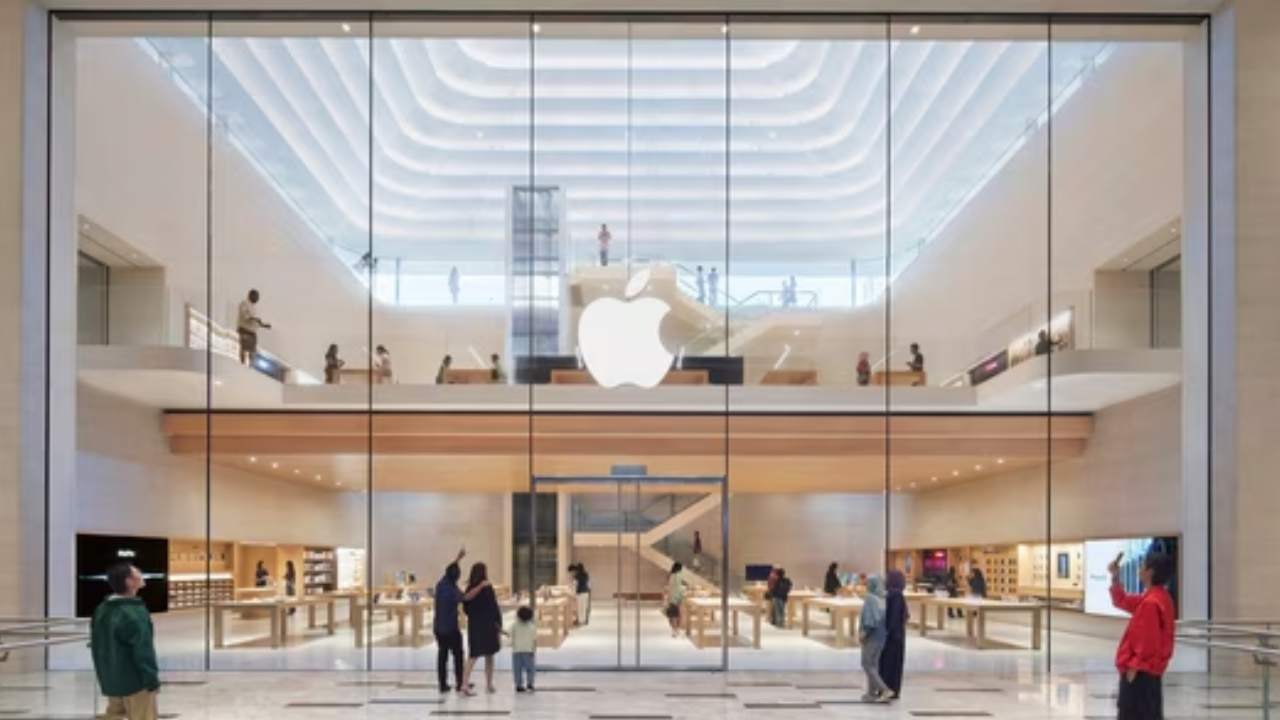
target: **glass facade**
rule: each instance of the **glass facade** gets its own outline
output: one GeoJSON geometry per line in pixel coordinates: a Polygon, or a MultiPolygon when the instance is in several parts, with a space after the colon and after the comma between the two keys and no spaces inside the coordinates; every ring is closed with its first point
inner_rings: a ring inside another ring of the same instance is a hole
{"type": "MultiPolygon", "coordinates": [[[[1190,513],[1181,500],[1184,387],[1182,344],[1182,221],[1203,179],[1185,155],[1207,109],[1188,106],[1200,18],[1114,25],[1074,18],[803,16],[262,15],[61,16],[73,49],[55,69],[55,96],[74,120],[74,182],[53,187],[80,224],[78,373],[73,417],[52,419],[76,427],[76,558],[49,578],[53,597],[92,597],[93,563],[148,540],[161,660],[170,669],[423,669],[435,666],[435,585],[462,550],[463,579],[482,563],[507,621],[522,603],[539,610],[541,665],[577,669],[856,669],[854,622],[869,575],[902,570],[914,619],[906,662],[921,672],[920,647],[1013,658],[1020,675],[1104,666],[1119,626],[1107,612],[1105,566],[1117,553],[1183,549],[1190,513]],[[763,597],[778,567],[794,586],[788,603],[763,597]]],[[[62,648],[54,664],[83,667],[87,654],[62,648]]],[[[1179,583],[1183,599],[1206,592],[1201,577],[1179,583]]]]}

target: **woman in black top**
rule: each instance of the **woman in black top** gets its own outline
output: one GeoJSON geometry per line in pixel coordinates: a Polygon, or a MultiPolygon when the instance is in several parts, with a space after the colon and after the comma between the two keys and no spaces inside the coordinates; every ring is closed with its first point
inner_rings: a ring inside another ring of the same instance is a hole
{"type": "MultiPolygon", "coordinates": [[[[296,568],[291,559],[286,562],[286,569],[284,575],[286,597],[292,597],[296,595],[296,568]]],[[[296,608],[290,608],[288,615],[292,616],[296,614],[296,608]]]]}
{"type": "MultiPolygon", "coordinates": [[[[955,567],[951,565],[948,569],[945,582],[945,588],[949,598],[959,598],[959,583],[955,567]]],[[[953,618],[964,617],[964,612],[957,608],[948,608],[947,613],[948,618],[953,618]]]]}
{"type": "Polygon", "coordinates": [[[255,585],[259,588],[264,588],[268,586],[269,578],[269,573],[263,561],[258,561],[255,571],[255,585]]]}
{"type": "Polygon", "coordinates": [[[893,698],[901,697],[902,682],[905,660],[905,649],[906,627],[909,617],[909,613],[903,593],[906,586],[906,578],[902,571],[894,569],[889,571],[886,583],[887,591],[885,614],[886,638],[879,662],[879,672],[886,685],[893,691],[893,698]]]}
{"type": "Polygon", "coordinates": [[[338,356],[339,350],[337,344],[331,344],[325,356],[325,384],[339,384],[340,380],[340,373],[345,364],[338,356]]]}
{"type": "Polygon", "coordinates": [[[968,579],[968,583],[971,595],[978,598],[987,598],[987,586],[984,575],[979,568],[974,567],[968,579]]]}
{"type": "Polygon", "coordinates": [[[470,678],[477,659],[484,658],[487,691],[492,694],[496,691],[493,683],[494,671],[493,657],[500,651],[502,628],[501,612],[493,589],[487,577],[487,569],[485,563],[476,563],[471,568],[464,607],[468,622],[467,630],[469,651],[463,685],[460,691],[469,696],[473,695],[470,678]]]}
{"type": "Polygon", "coordinates": [[[837,596],[841,587],[841,583],[837,571],[839,565],[833,561],[829,566],[824,581],[823,591],[825,595],[832,596],[837,596]]]}
{"type": "Polygon", "coordinates": [[[578,562],[572,569],[575,586],[575,597],[577,604],[577,615],[574,625],[585,625],[589,624],[591,605],[591,598],[590,577],[583,564],[578,562]]]}

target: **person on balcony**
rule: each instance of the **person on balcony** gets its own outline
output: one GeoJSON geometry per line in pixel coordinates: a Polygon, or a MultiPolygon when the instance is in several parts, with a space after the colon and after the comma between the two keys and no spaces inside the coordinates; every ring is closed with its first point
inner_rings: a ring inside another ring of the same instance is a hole
{"type": "Polygon", "coordinates": [[[460,290],[460,274],[457,267],[453,265],[448,278],[448,285],[452,300],[452,305],[457,305],[459,300],[460,290]]]}
{"type": "Polygon", "coordinates": [[[911,357],[907,363],[908,369],[914,372],[923,373],[925,369],[925,359],[921,351],[918,343],[912,343],[910,346],[911,357]]]}
{"type": "Polygon", "coordinates": [[[707,280],[709,292],[709,304],[712,306],[717,306],[719,301],[719,283],[720,277],[717,269],[713,266],[708,275],[707,280]]]}
{"type": "Polygon", "coordinates": [[[328,349],[325,355],[325,384],[339,384],[340,380],[341,370],[345,364],[339,357],[339,347],[335,344],[331,344],[328,349]]]}
{"type": "Polygon", "coordinates": [[[703,267],[699,264],[696,269],[697,302],[701,304],[706,304],[706,281],[704,275],[703,267]]]}
{"type": "Polygon", "coordinates": [[[609,263],[609,246],[612,239],[611,233],[608,229],[606,224],[602,224],[598,235],[599,253],[600,263],[602,267],[607,267],[609,263]]]}
{"type": "Polygon", "coordinates": [[[256,305],[260,298],[259,292],[255,289],[251,289],[246,299],[241,302],[238,309],[237,328],[240,347],[240,360],[242,364],[249,365],[257,357],[257,330],[262,329],[270,329],[271,325],[260,319],[257,314],[256,305]]]}
{"type": "Polygon", "coordinates": [[[393,372],[391,356],[388,349],[382,345],[377,345],[375,352],[375,369],[377,373],[377,384],[385,383],[389,384],[393,382],[393,372]]]}
{"type": "Polygon", "coordinates": [[[869,354],[866,352],[860,352],[859,359],[856,368],[856,374],[857,384],[864,387],[869,385],[871,378],[872,369],[869,360],[869,354]]]}

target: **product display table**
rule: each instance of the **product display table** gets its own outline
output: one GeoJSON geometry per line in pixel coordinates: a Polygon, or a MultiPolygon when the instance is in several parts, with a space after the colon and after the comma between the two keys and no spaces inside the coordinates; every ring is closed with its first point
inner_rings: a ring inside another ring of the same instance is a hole
{"type": "Polygon", "coordinates": [[[986,620],[989,614],[998,613],[1029,613],[1031,617],[1031,649],[1038,651],[1041,647],[1041,630],[1044,605],[1037,603],[1026,603],[999,601],[976,598],[945,598],[931,597],[923,601],[925,606],[919,623],[921,637],[927,636],[930,629],[928,610],[932,606],[936,611],[936,629],[944,629],[946,625],[946,610],[957,609],[964,613],[966,621],[966,633],[968,637],[973,638],[977,649],[982,650],[987,648],[986,620]]]}
{"type": "Polygon", "coordinates": [[[803,610],[806,603],[813,599],[824,597],[821,593],[806,589],[801,590],[793,590],[788,596],[788,600],[785,612],[785,629],[795,629],[797,617],[803,610]]]}
{"type": "MultiPolygon", "coordinates": [[[[686,635],[692,639],[695,646],[700,649],[705,647],[706,624],[714,621],[716,615],[723,607],[721,598],[705,597],[696,598],[686,598],[683,609],[686,635]]],[[[739,615],[745,613],[752,617],[752,648],[761,649],[761,629],[764,610],[759,604],[748,599],[738,598],[730,598],[727,602],[727,609],[731,617],[731,631],[734,636],[739,635],[739,615]]]]}
{"type": "Polygon", "coordinates": [[[384,600],[372,605],[365,603],[356,603],[352,605],[352,624],[354,631],[355,647],[360,648],[364,647],[366,642],[366,634],[369,630],[364,620],[366,612],[387,612],[389,616],[395,616],[397,623],[397,635],[406,636],[406,618],[408,622],[408,633],[411,646],[420,647],[423,643],[423,629],[427,613],[434,607],[430,598],[416,601],[404,600],[384,600]]]}
{"type": "Polygon", "coordinates": [[[570,617],[576,605],[570,598],[562,596],[538,601],[536,607],[536,616],[539,621],[538,626],[540,636],[539,641],[539,647],[559,648],[563,643],[569,632],[570,617]],[[550,642],[543,642],[547,639],[541,635],[543,630],[550,630],[550,642]],[[549,618],[549,622],[540,622],[549,618]]]}
{"type": "Polygon", "coordinates": [[[835,632],[837,649],[847,647],[851,638],[855,645],[860,644],[858,634],[859,619],[864,603],[863,599],[822,596],[805,600],[802,605],[802,635],[806,637],[810,636],[810,623],[811,613],[814,609],[825,610],[830,613],[832,627],[835,632]]]}
{"type": "Polygon", "coordinates": [[[270,620],[270,640],[272,649],[280,647],[288,629],[286,618],[290,610],[304,607],[307,611],[308,629],[317,628],[316,617],[316,607],[320,605],[326,606],[327,614],[326,630],[329,635],[335,634],[336,628],[335,607],[336,599],[330,596],[304,596],[290,598],[261,600],[241,600],[212,603],[213,619],[214,647],[221,648],[225,647],[226,612],[242,612],[246,610],[259,610],[267,613],[270,620]]]}

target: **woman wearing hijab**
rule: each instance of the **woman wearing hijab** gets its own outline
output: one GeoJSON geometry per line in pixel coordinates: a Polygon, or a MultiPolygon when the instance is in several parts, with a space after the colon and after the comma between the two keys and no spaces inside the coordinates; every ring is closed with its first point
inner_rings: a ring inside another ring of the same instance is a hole
{"type": "Polygon", "coordinates": [[[887,618],[885,592],[881,578],[877,575],[870,575],[867,581],[867,591],[860,617],[861,663],[867,679],[866,692],[862,697],[863,702],[886,703],[893,699],[894,694],[882,678],[879,671],[880,661],[887,638],[887,618]]]}
{"type": "Polygon", "coordinates": [[[968,579],[968,583],[971,595],[977,598],[987,598],[987,586],[983,572],[978,568],[974,566],[968,579]]]}
{"type": "Polygon", "coordinates": [[[860,352],[856,370],[857,384],[860,386],[868,386],[870,382],[872,370],[869,360],[869,353],[865,352],[860,352]]]}
{"type": "Polygon", "coordinates": [[[838,563],[832,562],[829,566],[824,580],[823,591],[826,596],[834,596],[838,595],[841,585],[838,573],[838,563]]]}
{"type": "Polygon", "coordinates": [[[885,603],[885,618],[886,638],[884,647],[879,660],[879,672],[882,679],[891,691],[890,699],[900,698],[905,658],[905,648],[906,626],[910,615],[903,593],[906,586],[905,574],[899,570],[895,569],[888,572],[886,584],[887,592],[885,603]]]}

